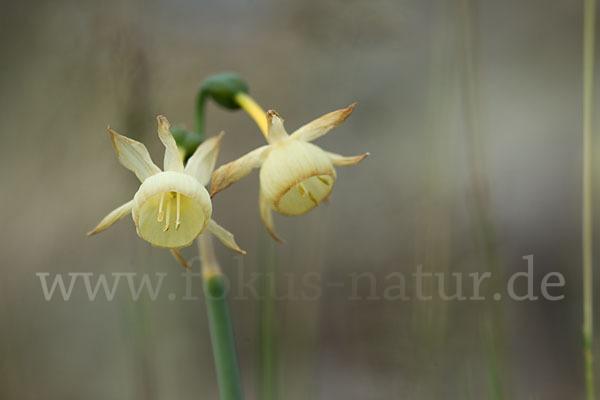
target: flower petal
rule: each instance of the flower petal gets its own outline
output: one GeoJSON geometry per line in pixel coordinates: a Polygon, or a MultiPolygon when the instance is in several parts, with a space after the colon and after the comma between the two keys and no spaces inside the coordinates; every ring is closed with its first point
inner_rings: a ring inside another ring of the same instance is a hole
{"type": "Polygon", "coordinates": [[[121,164],[136,174],[139,180],[143,182],[147,178],[162,171],[152,162],[152,161],[147,149],[143,144],[139,142],[121,135],[116,132],[109,127],[108,129],[112,143],[118,158],[121,164]]]}
{"type": "Polygon", "coordinates": [[[175,260],[182,264],[183,267],[191,271],[192,267],[186,260],[180,252],[179,250],[174,249],[170,249],[170,251],[175,260]]]}
{"type": "Polygon", "coordinates": [[[209,224],[208,222],[207,230],[217,237],[224,245],[237,252],[243,255],[247,254],[244,250],[240,249],[235,240],[234,235],[219,225],[214,220],[210,219],[209,224]]]}
{"type": "Polygon", "coordinates": [[[267,128],[268,132],[267,141],[270,143],[274,143],[283,139],[289,136],[286,131],[283,124],[283,118],[282,120],[275,110],[270,110],[266,112],[267,124],[267,128]]]}
{"type": "Polygon", "coordinates": [[[111,226],[116,222],[131,212],[134,204],[133,199],[114,210],[105,217],[101,221],[93,230],[87,233],[87,237],[93,235],[105,230],[111,226]]]}
{"type": "Polygon", "coordinates": [[[325,152],[330,159],[333,164],[337,166],[351,166],[357,164],[371,154],[367,152],[361,155],[353,156],[343,156],[335,153],[325,152]]]}
{"type": "Polygon", "coordinates": [[[160,139],[166,148],[165,150],[164,163],[163,167],[165,171],[183,172],[184,168],[182,159],[175,140],[170,131],[170,124],[166,117],[161,115],[157,116],[158,128],[158,134],[160,139]]]}
{"type": "Polygon", "coordinates": [[[344,121],[352,112],[356,104],[355,102],[346,108],[331,112],[322,116],[303,126],[290,135],[292,136],[290,137],[306,141],[311,141],[319,137],[324,135],[344,121]]]}
{"type": "Polygon", "coordinates": [[[263,195],[261,190],[259,197],[259,206],[261,217],[266,228],[270,235],[278,242],[282,243],[285,241],[276,234],[272,214],[272,209],[267,201],[263,195]]]}
{"type": "Polygon", "coordinates": [[[269,149],[269,144],[258,148],[250,152],[236,160],[220,167],[213,174],[211,186],[211,197],[228,187],[235,182],[249,174],[253,168],[259,167],[262,163],[267,154],[267,150],[269,149]]]}
{"type": "Polygon", "coordinates": [[[212,173],[214,169],[221,142],[224,132],[220,132],[218,136],[212,137],[203,142],[195,151],[193,155],[189,158],[185,167],[185,173],[186,173],[194,177],[204,186],[206,186],[210,180],[212,173]]]}

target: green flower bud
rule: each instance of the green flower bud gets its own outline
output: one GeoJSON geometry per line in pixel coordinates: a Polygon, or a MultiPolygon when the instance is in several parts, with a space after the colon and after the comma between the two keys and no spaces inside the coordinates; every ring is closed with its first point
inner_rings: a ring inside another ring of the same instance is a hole
{"type": "Polygon", "coordinates": [[[244,79],[239,74],[231,72],[224,72],[207,77],[201,87],[199,97],[210,97],[218,104],[228,109],[235,110],[241,108],[235,100],[235,95],[241,92],[244,93],[248,93],[248,86],[244,79]]]}
{"type": "Polygon", "coordinates": [[[171,132],[176,141],[177,147],[184,151],[184,160],[186,160],[193,154],[196,149],[203,141],[203,135],[193,132],[188,131],[183,128],[178,126],[171,127],[171,132]]]}

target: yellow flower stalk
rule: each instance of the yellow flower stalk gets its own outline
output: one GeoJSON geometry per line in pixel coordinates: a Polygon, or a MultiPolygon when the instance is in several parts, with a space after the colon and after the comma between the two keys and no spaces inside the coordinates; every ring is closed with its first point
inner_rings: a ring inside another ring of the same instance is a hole
{"type": "Polygon", "coordinates": [[[136,174],[141,184],[133,199],[111,212],[90,232],[88,236],[104,231],[125,216],[131,213],[139,236],[156,247],[169,248],[177,260],[189,267],[178,250],[189,245],[206,230],[212,233],[228,247],[242,254],[246,254],[236,243],[233,235],[211,219],[212,209],[211,199],[205,187],[208,183],[215,165],[223,133],[208,139],[199,146],[184,166],[180,152],[170,131],[170,124],[164,116],[158,116],[158,135],[165,147],[164,172],[154,164],[145,146],[141,143],[121,135],[109,128],[109,134],[119,160],[121,164],[136,174]]]}
{"type": "Polygon", "coordinates": [[[250,173],[253,168],[260,168],[260,191],[259,206],[262,219],[269,233],[278,241],[282,241],[275,232],[272,216],[272,210],[285,215],[300,215],[309,211],[328,198],[333,188],[337,176],[334,166],[344,166],[355,165],[367,157],[369,153],[350,157],[346,157],[325,151],[309,142],[324,135],[344,121],[353,111],[355,103],[344,109],[332,112],[322,116],[298,129],[290,135],[285,130],[283,121],[275,111],[271,110],[266,113],[266,124],[262,124],[259,112],[260,107],[245,95],[239,101],[253,106],[247,108],[259,126],[266,126],[265,136],[268,144],[251,151],[237,160],[219,167],[213,174],[211,190],[211,197],[250,173]]]}

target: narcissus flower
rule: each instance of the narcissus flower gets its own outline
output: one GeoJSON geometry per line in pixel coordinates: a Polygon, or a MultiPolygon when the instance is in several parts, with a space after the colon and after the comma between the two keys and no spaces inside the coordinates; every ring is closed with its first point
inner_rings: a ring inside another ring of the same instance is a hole
{"type": "Polygon", "coordinates": [[[271,110],[266,113],[268,135],[267,140],[269,144],[256,149],[237,160],[219,167],[213,174],[211,192],[212,196],[250,173],[252,169],[260,167],[260,196],[259,201],[261,217],[268,231],[276,240],[281,241],[275,232],[272,217],[272,210],[285,215],[299,215],[307,212],[326,200],[333,188],[336,177],[334,166],[344,166],[355,165],[367,157],[369,153],[350,157],[328,152],[309,142],[327,133],[346,119],[352,113],[355,103],[346,108],[329,113],[303,126],[289,136],[284,127],[283,121],[275,111],[271,110]]]}
{"type": "Polygon", "coordinates": [[[164,172],[153,163],[145,146],[141,143],[121,135],[109,128],[109,134],[118,158],[122,165],[134,172],[142,183],[132,200],[115,209],[102,220],[88,235],[96,234],[108,228],[120,219],[131,213],[139,236],[155,246],[171,249],[176,258],[184,262],[177,249],[188,246],[201,234],[206,230],[214,234],[228,247],[240,253],[245,253],[235,242],[233,235],[211,219],[212,209],[211,199],[205,187],[208,183],[215,165],[223,133],[207,140],[200,145],[184,166],[181,156],[170,130],[170,124],[164,116],[157,116],[159,140],[165,145],[164,172]]]}

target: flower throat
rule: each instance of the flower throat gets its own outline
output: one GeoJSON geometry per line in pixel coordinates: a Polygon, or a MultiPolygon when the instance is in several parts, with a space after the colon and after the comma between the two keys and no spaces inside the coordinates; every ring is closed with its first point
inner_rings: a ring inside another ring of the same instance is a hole
{"type": "Polygon", "coordinates": [[[165,219],[165,224],[163,228],[163,232],[167,232],[170,228],[171,206],[172,202],[175,201],[176,203],[176,216],[175,229],[178,230],[181,224],[180,218],[181,200],[181,194],[177,192],[166,192],[161,194],[158,213],[157,218],[157,222],[163,222],[165,219]],[[165,217],[165,207],[166,209],[166,220],[165,217]],[[164,205],[166,200],[166,206],[164,205]]]}

